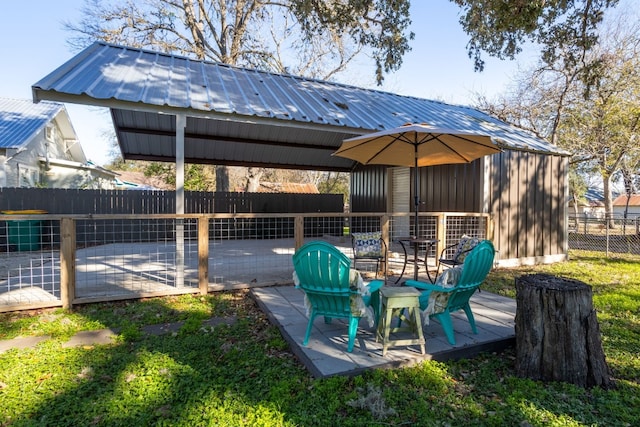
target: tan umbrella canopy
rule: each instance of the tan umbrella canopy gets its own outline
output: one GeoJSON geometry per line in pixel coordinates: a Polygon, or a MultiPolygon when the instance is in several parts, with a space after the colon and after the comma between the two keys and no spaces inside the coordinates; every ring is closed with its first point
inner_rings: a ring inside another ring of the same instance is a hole
{"type": "Polygon", "coordinates": [[[498,153],[502,150],[494,144],[489,136],[478,134],[431,126],[424,124],[406,124],[396,128],[363,135],[344,140],[342,145],[333,155],[352,159],[366,165],[372,164],[398,166],[414,167],[415,211],[415,226],[417,231],[419,206],[418,175],[418,167],[448,164],[467,163],[486,155],[498,153]]]}
{"type": "Polygon", "coordinates": [[[397,128],[377,132],[346,139],[334,155],[352,159],[364,164],[374,164],[413,167],[420,167],[445,164],[468,163],[482,156],[502,151],[492,141],[489,136],[436,127],[425,124],[406,124],[397,128]]]}

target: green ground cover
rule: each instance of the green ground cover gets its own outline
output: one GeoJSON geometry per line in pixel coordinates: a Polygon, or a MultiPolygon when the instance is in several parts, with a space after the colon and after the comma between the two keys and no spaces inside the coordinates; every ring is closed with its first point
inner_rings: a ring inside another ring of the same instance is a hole
{"type": "Polygon", "coordinates": [[[515,297],[515,278],[523,274],[544,272],[581,280],[592,286],[607,360],[617,384],[616,390],[584,389],[562,383],[540,383],[514,376],[515,354],[513,350],[447,363],[428,361],[409,368],[370,371],[352,378],[313,379],[292,355],[276,327],[272,326],[245,292],[222,293],[205,296],[188,296],[80,306],[73,311],[55,310],[0,314],[0,339],[31,335],[52,335],[35,349],[11,350],[0,355],[0,426],[103,426],[175,425],[266,426],[414,426],[493,426],[633,426],[640,417],[640,257],[623,256],[603,259],[601,253],[571,252],[571,261],[552,265],[492,271],[483,289],[515,297]],[[112,345],[63,348],[61,344],[78,331],[117,327],[120,338],[112,345]],[[185,322],[178,333],[157,336],[141,334],[142,325],[181,321],[185,322]],[[202,320],[217,316],[235,316],[237,322],[212,328],[203,326],[202,320]]]}

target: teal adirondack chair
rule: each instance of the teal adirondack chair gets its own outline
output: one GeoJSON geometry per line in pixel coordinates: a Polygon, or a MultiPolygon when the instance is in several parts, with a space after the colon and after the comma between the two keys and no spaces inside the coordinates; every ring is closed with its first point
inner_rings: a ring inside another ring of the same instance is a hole
{"type": "Polygon", "coordinates": [[[429,317],[437,319],[442,326],[450,344],[455,345],[454,330],[450,313],[460,310],[464,310],[471,327],[473,333],[477,334],[476,323],[469,302],[470,297],[474,294],[486,277],[493,265],[495,250],[490,240],[484,240],[468,253],[464,261],[461,273],[453,286],[449,287],[423,282],[411,280],[405,281],[405,285],[414,287],[424,292],[419,298],[421,311],[430,308],[429,317]]]}
{"type": "Polygon", "coordinates": [[[359,321],[364,316],[363,307],[372,306],[376,323],[379,315],[379,290],[384,282],[380,280],[375,280],[369,283],[367,288],[369,295],[358,290],[357,285],[351,283],[352,279],[357,272],[350,272],[351,260],[331,244],[321,241],[312,241],[299,248],[293,255],[294,268],[299,282],[298,287],[305,292],[310,309],[309,320],[304,339],[303,345],[307,345],[315,318],[319,315],[323,315],[326,323],[330,323],[332,318],[349,318],[348,341],[348,352],[352,352],[359,321]]]}

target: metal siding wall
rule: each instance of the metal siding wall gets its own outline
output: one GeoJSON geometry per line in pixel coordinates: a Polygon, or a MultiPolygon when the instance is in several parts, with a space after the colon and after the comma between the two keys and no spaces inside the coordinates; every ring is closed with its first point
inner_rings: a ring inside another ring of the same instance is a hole
{"type": "Polygon", "coordinates": [[[480,212],[482,196],[481,161],[475,161],[469,164],[446,165],[421,168],[420,185],[420,191],[422,204],[421,211],[440,212],[480,212]]]}
{"type": "Polygon", "coordinates": [[[535,253],[554,253],[550,243],[550,229],[542,225],[547,224],[551,225],[551,217],[549,208],[550,204],[550,191],[552,187],[547,177],[551,174],[544,172],[551,170],[550,167],[553,159],[548,156],[538,156],[539,161],[537,167],[536,179],[537,187],[544,189],[544,193],[540,194],[537,193],[535,202],[538,209],[541,209],[541,225],[536,236],[535,253]]]}
{"type": "Polygon", "coordinates": [[[536,218],[538,213],[540,213],[540,206],[536,206],[536,197],[544,196],[545,192],[543,188],[538,187],[537,182],[536,165],[538,156],[527,156],[523,159],[526,166],[526,175],[524,175],[521,184],[523,188],[522,202],[526,203],[526,223],[524,230],[526,233],[524,252],[525,257],[535,256],[536,253],[535,248],[536,239],[540,239],[539,234],[541,229],[542,221],[536,218]]]}
{"type": "Polygon", "coordinates": [[[566,242],[567,235],[565,234],[567,213],[568,206],[565,189],[568,184],[568,159],[556,157],[555,166],[551,169],[554,171],[556,184],[553,188],[553,194],[552,217],[555,221],[551,224],[556,226],[551,228],[552,234],[550,241],[555,249],[556,253],[561,254],[565,252],[566,242]]]}
{"type": "Polygon", "coordinates": [[[527,167],[527,160],[528,156],[521,152],[516,152],[517,164],[516,176],[517,176],[513,193],[512,206],[515,206],[517,214],[515,224],[516,224],[515,233],[516,258],[522,258],[527,257],[527,242],[531,237],[529,234],[529,227],[528,223],[534,219],[529,217],[531,214],[527,197],[529,186],[528,188],[529,179],[527,167]]]}
{"type": "Polygon", "coordinates": [[[555,182],[553,177],[554,173],[554,166],[555,162],[550,158],[546,158],[540,163],[544,164],[542,168],[544,176],[545,190],[543,201],[540,203],[542,214],[542,222],[546,224],[543,245],[543,254],[552,254],[556,252],[553,250],[552,237],[556,231],[556,227],[553,226],[554,222],[553,207],[553,189],[555,182]]]}
{"type": "MultiPolygon", "coordinates": [[[[518,234],[522,231],[519,228],[520,220],[522,216],[520,211],[521,207],[519,203],[519,184],[520,177],[519,173],[520,161],[521,158],[520,153],[515,152],[511,152],[511,164],[508,165],[510,174],[509,175],[509,186],[505,188],[507,193],[509,209],[506,213],[509,217],[510,222],[509,223],[510,227],[507,236],[512,253],[515,258],[519,258],[519,238],[518,234]]],[[[506,214],[503,211],[501,214],[506,214]]]]}
{"type": "Polygon", "coordinates": [[[502,259],[525,258],[564,254],[564,221],[567,205],[563,201],[564,187],[567,183],[566,170],[567,159],[562,157],[523,152],[506,151],[493,157],[490,178],[490,208],[495,220],[495,230],[494,241],[502,259]]]}
{"type": "Polygon", "coordinates": [[[386,212],[387,208],[387,179],[386,166],[365,166],[357,168],[352,174],[351,181],[351,212],[386,212]]]}
{"type": "Polygon", "coordinates": [[[513,240],[510,238],[512,225],[510,189],[512,176],[511,164],[513,163],[511,151],[506,151],[495,156],[492,163],[492,171],[490,175],[490,187],[492,190],[490,205],[491,211],[494,215],[495,227],[494,244],[496,249],[500,251],[500,258],[504,258],[510,256],[516,252],[513,247],[513,240]]]}
{"type": "MultiPolygon", "coordinates": [[[[421,203],[420,212],[480,212],[482,196],[481,162],[474,162],[470,164],[458,165],[446,165],[420,168],[419,184],[420,198],[421,203]]],[[[410,184],[411,192],[409,198],[411,212],[414,208],[413,169],[411,169],[410,184]]]]}

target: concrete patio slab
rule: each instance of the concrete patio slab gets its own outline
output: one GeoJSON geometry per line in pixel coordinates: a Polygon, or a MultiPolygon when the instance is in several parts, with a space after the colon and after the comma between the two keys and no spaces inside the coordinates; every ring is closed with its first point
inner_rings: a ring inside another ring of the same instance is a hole
{"type": "Polygon", "coordinates": [[[322,378],[337,375],[356,375],[368,369],[410,366],[424,360],[445,360],[471,357],[482,352],[499,351],[515,343],[514,321],[516,305],[514,300],[484,291],[475,294],[470,301],[475,316],[478,334],[473,334],[463,312],[453,315],[453,321],[456,334],[456,345],[449,344],[439,323],[433,320],[423,328],[426,341],[426,354],[422,355],[418,346],[390,347],[385,357],[382,356],[382,344],[375,341],[375,330],[368,327],[366,320],[361,320],[353,352],[347,353],[348,325],[344,319],[336,319],[330,324],[326,324],[320,315],[316,320],[307,346],[302,346],[308,320],[305,313],[303,292],[293,286],[274,286],[252,289],[251,294],[269,318],[280,330],[294,353],[314,377],[322,378]]]}

